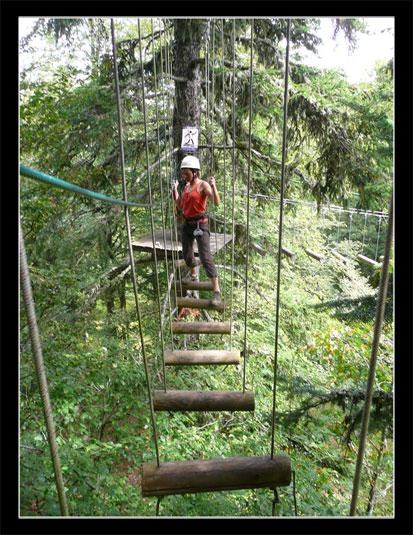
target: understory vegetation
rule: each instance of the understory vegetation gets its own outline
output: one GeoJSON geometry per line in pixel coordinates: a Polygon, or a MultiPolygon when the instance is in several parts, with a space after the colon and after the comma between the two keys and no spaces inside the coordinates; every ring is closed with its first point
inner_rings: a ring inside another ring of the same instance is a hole
{"type": "MultiPolygon", "coordinates": [[[[278,256],[282,113],[282,50],[278,44],[285,36],[284,20],[256,21],[254,109],[251,161],[248,157],[248,21],[239,19],[236,28],[236,108],[232,110],[232,66],[219,66],[220,49],[230,50],[232,21],[216,27],[215,107],[211,107],[203,83],[200,161],[205,162],[204,177],[214,170],[222,204],[210,212],[211,232],[231,234],[234,210],[235,237],[215,255],[225,307],[224,314],[208,311],[213,320],[233,321],[233,335],[174,336],[174,349],[243,349],[246,335],[246,387],[255,393],[255,412],[156,413],[160,461],[270,455],[274,378],[277,269],[281,260],[280,307],[276,378],[275,452],[290,455],[296,485],[278,489],[277,516],[290,516],[303,516],[348,516],[375,321],[380,271],[387,229],[387,212],[392,183],[392,63],[377,65],[375,82],[351,87],[340,73],[305,67],[297,54],[292,60],[286,182],[282,246],[293,254],[278,256]],[[359,254],[377,261],[377,268],[359,263],[359,254]],[[247,181],[250,174],[251,197],[247,224],[247,181]],[[235,154],[233,178],[231,154],[233,141],[235,154]],[[225,96],[220,88],[223,79],[228,86],[225,96]],[[319,261],[308,251],[322,255],[319,261]],[[245,287],[249,303],[245,311],[245,287]],[[232,132],[232,112],[236,133],[232,132]]],[[[174,300],[174,284],[168,301],[168,280],[173,264],[158,257],[159,295],[163,317],[159,317],[155,263],[148,253],[135,252],[141,325],[136,314],[123,209],[79,196],[20,177],[20,213],[70,515],[77,516],[155,516],[156,499],[141,497],[142,464],[156,461],[140,331],[141,327],[152,390],[163,387],[161,322],[166,350],[172,347],[169,319],[174,300]]],[[[120,199],[122,191],[108,19],[39,19],[33,35],[42,35],[48,44],[48,55],[29,66],[21,75],[21,163],[84,187],[120,199]],[[73,35],[78,36],[78,51],[89,50],[83,72],[70,61],[59,66],[56,53],[73,53],[73,35]]],[[[127,184],[131,200],[145,203],[149,200],[145,141],[148,135],[155,229],[170,228],[174,222],[169,189],[174,170],[172,147],[173,79],[164,80],[173,44],[173,20],[165,20],[153,29],[148,18],[142,25],[148,132],[144,131],[137,30],[129,20],[117,24],[124,127],[127,184]],[[158,87],[152,58],[157,60],[158,87]],[[159,110],[163,123],[155,122],[159,110]]],[[[357,509],[358,516],[393,516],[393,302],[391,257],[389,287],[379,348],[369,429],[357,509]]],[[[60,512],[23,299],[20,301],[20,514],[24,516],[60,516],[60,512]]],[[[268,488],[165,497],[160,504],[160,516],[271,516],[273,493],[268,488]]],[[[166,384],[170,390],[243,390],[243,359],[238,367],[167,367],[166,384]]],[[[317,20],[294,19],[292,43],[316,51],[317,20]]],[[[151,214],[148,208],[129,208],[132,239],[151,233],[151,214]]],[[[361,25],[339,22],[337,27],[352,37],[361,25]]],[[[30,46],[30,38],[21,44],[24,51],[30,46]]]]}

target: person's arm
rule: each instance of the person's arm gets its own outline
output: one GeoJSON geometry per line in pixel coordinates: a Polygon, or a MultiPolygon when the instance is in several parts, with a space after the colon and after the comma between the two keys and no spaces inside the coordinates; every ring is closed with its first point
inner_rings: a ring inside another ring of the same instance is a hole
{"type": "Polygon", "coordinates": [[[209,198],[213,201],[214,205],[217,206],[220,204],[220,196],[218,191],[216,187],[215,179],[214,177],[210,177],[209,176],[208,181],[209,182],[203,181],[202,186],[203,186],[202,190],[205,194],[209,198]]]}
{"type": "Polygon", "coordinates": [[[177,191],[178,185],[178,181],[175,181],[175,182],[172,188],[172,196],[175,203],[180,210],[181,207],[181,199],[178,193],[178,189],[177,191]]]}

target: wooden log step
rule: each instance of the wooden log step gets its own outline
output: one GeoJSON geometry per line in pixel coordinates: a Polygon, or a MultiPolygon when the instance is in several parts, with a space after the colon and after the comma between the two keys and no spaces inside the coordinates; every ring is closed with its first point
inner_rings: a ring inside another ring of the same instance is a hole
{"type": "Polygon", "coordinates": [[[173,333],[178,334],[230,334],[231,330],[230,322],[206,322],[196,321],[194,322],[172,322],[172,329],[173,333]]]}
{"type": "Polygon", "coordinates": [[[214,310],[223,311],[224,309],[224,303],[222,302],[218,305],[213,305],[210,299],[187,298],[177,297],[176,302],[178,307],[194,308],[201,309],[210,309],[214,310]]]}
{"type": "MultiPolygon", "coordinates": [[[[184,259],[179,259],[175,261],[175,267],[178,268],[183,268],[187,267],[184,259]]],[[[195,257],[195,264],[196,266],[200,266],[201,264],[199,257],[195,257]]]]}
{"type": "Polygon", "coordinates": [[[161,463],[159,467],[155,464],[144,463],[141,487],[143,497],[193,493],[212,492],[244,489],[267,488],[271,489],[289,485],[291,481],[291,462],[289,457],[285,455],[274,455],[273,460],[269,457],[236,457],[221,459],[169,462],[161,463]]]}
{"type": "Polygon", "coordinates": [[[165,391],[161,390],[154,391],[153,401],[154,411],[161,411],[183,412],[188,411],[254,411],[255,406],[254,393],[250,392],[220,391],[197,391],[169,390],[165,391]]]}
{"type": "Polygon", "coordinates": [[[333,250],[335,249],[331,250],[332,255],[339,259],[340,260],[345,264],[347,264],[348,260],[349,259],[339,253],[335,250],[333,250]]]}
{"type": "Polygon", "coordinates": [[[357,257],[358,260],[362,263],[370,267],[375,268],[380,268],[382,264],[372,259],[361,254],[358,254],[357,257]]]}
{"type": "Polygon", "coordinates": [[[323,260],[323,255],[320,254],[313,251],[309,249],[305,249],[305,252],[311,257],[321,262],[322,258],[323,260]]]}
{"type": "Polygon", "coordinates": [[[182,288],[188,290],[212,290],[213,286],[211,281],[182,281],[182,288]]]}
{"type": "Polygon", "coordinates": [[[295,258],[295,253],[292,251],[284,247],[281,248],[283,254],[284,254],[290,258],[293,259],[295,258]]]}
{"type": "Polygon", "coordinates": [[[184,351],[164,351],[165,365],[219,365],[240,364],[240,351],[213,350],[188,350],[184,351]]]}

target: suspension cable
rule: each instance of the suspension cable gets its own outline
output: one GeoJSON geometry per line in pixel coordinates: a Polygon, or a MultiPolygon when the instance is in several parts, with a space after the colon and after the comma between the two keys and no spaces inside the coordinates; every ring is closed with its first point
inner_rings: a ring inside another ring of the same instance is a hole
{"type": "Polygon", "coordinates": [[[280,287],[282,244],[283,215],[284,201],[285,177],[285,165],[287,146],[287,132],[288,110],[288,92],[289,70],[289,57],[291,20],[287,19],[287,39],[285,63],[284,84],[284,99],[283,122],[282,160],[281,169],[280,207],[278,242],[277,284],[276,293],[276,312],[275,335],[274,358],[273,393],[271,448],[271,459],[274,458],[275,430],[276,393],[277,377],[278,345],[279,319],[280,297],[280,287]]]}
{"type": "Polygon", "coordinates": [[[365,239],[366,230],[367,222],[367,213],[365,213],[364,216],[364,224],[362,236],[362,251],[364,251],[365,239]]]}
{"type": "MultiPolygon", "coordinates": [[[[223,250],[224,260],[223,287],[223,294],[225,295],[227,273],[226,275],[226,261],[227,257],[226,238],[227,212],[226,214],[226,191],[227,187],[226,182],[226,152],[224,149],[223,158],[223,167],[224,189],[223,201],[224,219],[224,246],[223,250]]],[[[221,45],[222,55],[222,105],[223,127],[223,140],[225,146],[226,140],[226,119],[225,106],[226,102],[225,85],[225,73],[224,52],[225,48],[224,41],[224,19],[222,19],[221,45]]],[[[226,301],[224,298],[224,321],[226,317],[226,301]]]]}
{"type": "Polygon", "coordinates": [[[66,517],[70,515],[66,496],[61,467],[60,457],[58,447],[51,403],[50,399],[47,379],[37,322],[31,286],[30,275],[27,260],[23,235],[20,220],[19,222],[20,262],[20,277],[28,324],[30,334],[33,357],[41,398],[51,456],[53,465],[56,487],[62,515],[66,517]]]}
{"type": "Polygon", "coordinates": [[[248,278],[249,256],[249,230],[250,208],[250,198],[249,194],[250,190],[251,160],[251,141],[252,119],[252,96],[253,74],[253,43],[254,23],[254,19],[251,19],[250,53],[250,59],[249,82],[250,86],[249,99],[249,117],[248,150],[248,164],[247,187],[247,218],[246,233],[247,237],[245,269],[245,299],[244,308],[245,312],[244,321],[244,345],[243,354],[244,358],[243,367],[243,392],[245,392],[246,384],[246,372],[247,350],[247,334],[248,302],[248,278]]]}
{"type": "MultiPolygon", "coordinates": [[[[178,262],[179,258],[179,242],[177,226],[177,219],[178,211],[174,202],[172,205],[174,211],[172,214],[172,229],[173,234],[172,247],[176,254],[178,277],[181,295],[183,294],[182,285],[182,277],[180,263],[178,262]]],[[[174,166],[173,152],[174,154],[172,131],[171,127],[170,144],[170,152],[171,156],[170,161],[171,165],[170,169],[171,175],[171,182],[176,179],[177,171],[175,164],[174,166]]],[[[172,56],[170,47],[167,41],[168,72],[169,78],[172,83],[172,56]]],[[[170,119],[170,124],[173,125],[173,112],[170,105],[168,107],[168,112],[170,119]]]]}
{"type": "MultiPolygon", "coordinates": [[[[155,265],[155,277],[158,308],[160,327],[160,339],[162,360],[164,389],[166,392],[166,374],[164,356],[164,337],[162,321],[159,278],[156,245],[155,232],[153,208],[150,209],[151,230],[155,265]]],[[[149,171],[149,151],[147,130],[146,121],[146,107],[143,66],[140,21],[138,17],[138,27],[139,49],[141,73],[142,101],[144,126],[145,148],[147,171],[147,180],[150,203],[152,204],[152,194],[151,175],[149,171]]]]}
{"type": "Polygon", "coordinates": [[[230,318],[230,348],[232,351],[232,341],[233,307],[234,273],[235,229],[235,20],[233,18],[232,31],[233,66],[232,64],[233,71],[232,74],[232,226],[231,231],[232,235],[231,246],[231,277],[230,318]]]}
{"type": "MultiPolygon", "coordinates": [[[[127,232],[129,253],[133,287],[134,291],[135,305],[138,319],[139,331],[147,388],[148,396],[155,448],[156,453],[157,465],[159,468],[160,463],[157,433],[152,396],[150,379],[147,362],[142,326],[140,309],[133,252],[131,232],[128,209],[127,204],[124,208],[125,220],[127,232]]],[[[127,195],[124,160],[123,136],[121,107],[117,61],[116,44],[114,26],[114,20],[111,18],[111,27],[114,71],[115,77],[115,86],[118,122],[118,134],[122,180],[123,198],[127,202],[127,195]]]]}
{"type": "Polygon", "coordinates": [[[360,483],[363,460],[368,430],[373,393],[373,389],[379,344],[384,316],[388,283],[390,252],[391,254],[393,226],[393,192],[391,195],[388,218],[388,224],[384,256],[381,272],[374,330],[370,360],[368,378],[366,388],[365,400],[363,410],[358,452],[354,477],[351,503],[350,510],[350,516],[356,515],[356,509],[360,483]]]}
{"type": "MultiPolygon", "coordinates": [[[[169,306],[169,315],[170,331],[172,342],[172,351],[173,349],[172,317],[171,296],[169,281],[169,273],[168,258],[166,242],[165,217],[163,199],[162,169],[161,162],[161,152],[160,145],[159,124],[158,101],[157,74],[155,52],[155,41],[153,38],[152,43],[153,60],[154,80],[155,106],[157,133],[158,157],[158,164],[159,182],[161,201],[161,215],[163,239],[164,243],[165,265],[166,280],[169,306]]],[[[152,36],[154,32],[153,18],[151,19],[151,22],[152,36]]],[[[162,54],[161,56],[161,65],[162,63],[162,54]]]]}
{"type": "MultiPolygon", "coordinates": [[[[215,167],[214,146],[214,116],[215,84],[215,23],[215,19],[212,19],[212,63],[211,86],[211,107],[210,105],[211,117],[210,125],[211,131],[211,173],[214,177],[216,169],[215,167]]],[[[218,249],[218,244],[216,224],[216,212],[215,205],[216,204],[212,203],[212,208],[214,228],[215,240],[215,252],[217,255],[218,249]]]]}
{"type": "Polygon", "coordinates": [[[381,226],[382,218],[383,217],[379,216],[379,222],[377,236],[377,240],[375,252],[375,258],[373,259],[377,260],[378,252],[379,243],[380,239],[381,226]]]}
{"type": "MultiPolygon", "coordinates": [[[[172,152],[169,153],[169,159],[168,156],[168,147],[171,151],[171,135],[172,130],[167,123],[169,116],[169,110],[167,110],[168,100],[165,104],[165,92],[168,96],[168,83],[165,84],[165,79],[168,80],[168,66],[167,43],[167,33],[165,28],[164,37],[164,44],[161,40],[161,62],[164,86],[166,85],[166,90],[162,94],[163,98],[162,100],[163,104],[164,126],[166,134],[166,141],[164,145],[165,150],[166,172],[170,178],[170,182],[172,182],[172,170],[171,172],[172,164],[171,162],[172,158],[172,152]],[[165,73],[163,70],[163,47],[165,47],[165,73]]],[[[171,244],[171,255],[174,289],[175,304],[177,301],[177,283],[175,273],[175,255],[176,253],[174,245],[173,232],[173,216],[174,208],[169,193],[167,196],[167,204],[169,219],[169,237],[171,244]]],[[[171,325],[171,338],[172,350],[174,346],[173,334],[171,325]]]]}

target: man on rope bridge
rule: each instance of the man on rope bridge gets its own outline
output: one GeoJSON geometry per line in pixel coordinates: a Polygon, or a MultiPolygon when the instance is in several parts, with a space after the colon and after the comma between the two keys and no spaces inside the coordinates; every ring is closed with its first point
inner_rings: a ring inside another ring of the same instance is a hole
{"type": "Polygon", "coordinates": [[[200,179],[200,164],[199,159],[193,156],[185,156],[180,164],[181,176],[186,182],[181,198],[178,193],[178,180],[173,184],[172,193],[174,201],[183,214],[184,220],[181,237],[183,254],[186,264],[191,270],[191,277],[194,281],[196,277],[196,263],[193,250],[194,241],[196,237],[200,259],[207,275],[211,280],[214,292],[211,304],[217,307],[221,302],[221,296],[217,272],[210,249],[210,234],[208,220],[208,216],[205,212],[208,198],[212,200],[215,206],[219,206],[220,200],[214,177],[209,177],[208,182],[200,179]]]}

